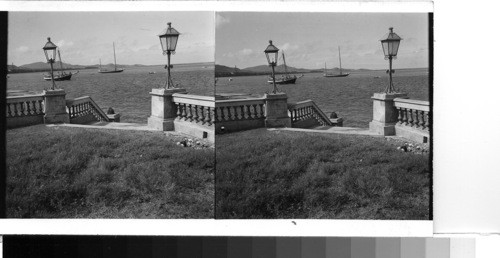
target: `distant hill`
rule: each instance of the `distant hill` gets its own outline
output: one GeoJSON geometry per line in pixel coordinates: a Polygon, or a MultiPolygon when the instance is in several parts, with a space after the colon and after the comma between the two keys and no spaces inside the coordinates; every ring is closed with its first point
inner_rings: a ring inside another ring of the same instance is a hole
{"type": "MultiPolygon", "coordinates": [[[[266,65],[261,65],[242,69],[230,67],[222,65],[215,65],[215,76],[218,77],[242,76],[259,75],[267,75],[271,74],[271,68],[266,65]]],[[[323,72],[323,70],[298,68],[287,66],[289,73],[308,73],[323,72]]],[[[285,66],[281,65],[275,68],[275,72],[278,74],[284,73],[284,67],[285,66]]]]}

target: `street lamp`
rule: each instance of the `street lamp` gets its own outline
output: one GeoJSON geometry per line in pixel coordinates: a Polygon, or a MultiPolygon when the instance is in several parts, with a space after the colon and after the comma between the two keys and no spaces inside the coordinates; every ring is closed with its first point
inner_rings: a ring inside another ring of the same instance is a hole
{"type": "Polygon", "coordinates": [[[403,39],[397,35],[397,34],[393,32],[393,27],[390,27],[389,30],[390,32],[383,38],[385,39],[380,40],[381,42],[385,57],[386,61],[388,58],[389,62],[389,70],[386,72],[389,73],[390,80],[389,85],[385,90],[385,93],[393,93],[395,92],[392,81],[392,73],[394,73],[394,70],[392,70],[392,59],[396,59],[400,42],[403,39]]]}
{"type": "Polygon", "coordinates": [[[178,38],[180,34],[178,31],[171,27],[171,22],[168,22],[168,28],[167,28],[159,35],[158,35],[160,39],[161,45],[163,51],[163,55],[167,55],[168,60],[168,64],[166,65],[167,71],[167,82],[165,83],[165,87],[166,89],[170,88],[174,88],[170,73],[170,69],[174,67],[170,64],[170,57],[171,53],[175,54],[176,45],[177,45],[178,38]]]}
{"type": "Polygon", "coordinates": [[[56,52],[57,46],[53,43],[51,41],[50,37],[47,37],[48,41],[43,48],[47,61],[50,64],[51,68],[51,72],[52,88],[50,89],[54,90],[55,88],[55,84],[53,72],[53,64],[55,61],[56,56],[56,52]]]}
{"type": "Polygon", "coordinates": [[[277,90],[275,79],[275,73],[274,68],[277,64],[278,56],[279,49],[272,44],[272,40],[269,40],[269,46],[266,48],[264,52],[265,52],[268,63],[272,68],[273,89],[273,93],[276,94],[277,90]]]}

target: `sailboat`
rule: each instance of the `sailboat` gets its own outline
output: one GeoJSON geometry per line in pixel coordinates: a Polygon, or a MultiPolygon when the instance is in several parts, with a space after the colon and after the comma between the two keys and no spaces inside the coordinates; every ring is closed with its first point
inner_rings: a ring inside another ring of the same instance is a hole
{"type": "MultiPolygon", "coordinates": [[[[63,63],[61,57],[60,52],[58,49],[58,53],[60,65],[60,70],[58,74],[53,76],[55,81],[71,80],[72,75],[77,74],[78,72],[78,71],[75,73],[74,74],[70,72],[68,73],[64,72],[63,63]]],[[[52,80],[52,78],[50,74],[48,75],[44,75],[44,80],[48,81],[52,80]]]]}
{"type": "Polygon", "coordinates": [[[340,47],[338,47],[339,55],[340,72],[339,74],[328,74],[327,71],[326,66],[326,62],[325,65],[325,71],[323,76],[326,77],[345,77],[349,75],[349,73],[343,73],[342,70],[341,62],[340,47]]]}
{"type": "MultiPolygon", "coordinates": [[[[275,79],[275,83],[278,84],[295,84],[296,81],[298,77],[294,75],[293,76],[289,74],[287,68],[285,59],[285,55],[283,51],[282,52],[282,56],[284,65],[284,69],[285,71],[284,75],[281,75],[281,77],[276,77],[275,79]]],[[[268,83],[273,83],[273,78],[271,77],[268,78],[268,83]]]]}
{"type": "Polygon", "coordinates": [[[117,73],[125,71],[122,69],[117,69],[116,64],[116,60],[115,45],[113,41],[114,62],[114,70],[110,70],[102,69],[101,66],[101,62],[100,64],[100,68],[98,72],[101,73],[117,73]]]}

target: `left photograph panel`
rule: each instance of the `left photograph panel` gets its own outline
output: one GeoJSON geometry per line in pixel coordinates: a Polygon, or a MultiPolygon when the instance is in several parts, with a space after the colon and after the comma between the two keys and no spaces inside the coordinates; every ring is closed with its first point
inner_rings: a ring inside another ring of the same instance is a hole
{"type": "Polygon", "coordinates": [[[136,218],[141,219],[214,218],[214,204],[214,91],[215,12],[10,12],[8,16],[8,27],[6,123],[6,218],[136,218]]]}

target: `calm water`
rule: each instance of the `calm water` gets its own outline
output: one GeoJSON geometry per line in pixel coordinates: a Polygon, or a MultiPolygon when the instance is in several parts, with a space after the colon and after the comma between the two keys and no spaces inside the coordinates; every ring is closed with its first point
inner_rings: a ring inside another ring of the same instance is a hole
{"type": "MultiPolygon", "coordinates": [[[[338,78],[327,78],[318,73],[310,74],[304,74],[304,77],[298,79],[296,84],[284,85],[278,85],[278,89],[288,94],[289,101],[295,102],[310,99],[314,101],[328,116],[330,112],[335,112],[344,118],[344,126],[361,127],[367,128],[369,123],[372,119],[372,102],[371,97],[374,92],[383,92],[389,80],[388,75],[383,71],[365,71],[361,72],[351,73],[348,77],[338,78]],[[381,78],[373,78],[377,76],[381,78]]],[[[411,99],[429,100],[429,76],[428,69],[411,69],[407,70],[397,70],[393,78],[395,87],[402,92],[406,92],[411,99]]],[[[217,83],[216,90],[217,94],[224,93],[236,93],[259,94],[272,91],[272,85],[267,83],[267,76],[246,76],[244,77],[233,77],[231,82],[228,78],[219,78],[217,83]]]]}
{"type": "MultiPolygon", "coordinates": [[[[55,82],[58,87],[65,89],[68,98],[74,98],[84,96],[89,96],[105,111],[112,106],[116,113],[121,113],[121,122],[142,123],[146,123],[150,113],[151,98],[149,94],[152,88],[158,88],[164,85],[166,78],[166,70],[161,66],[154,66],[151,67],[125,68],[125,72],[113,74],[100,74],[95,70],[81,70],[78,74],[74,75],[70,81],[65,81],[55,82]],[[149,74],[149,72],[155,72],[155,74],[149,74]]],[[[214,67],[212,63],[204,64],[174,65],[174,69],[172,73],[174,84],[178,84],[192,94],[213,96],[214,92],[214,67]]],[[[36,73],[9,74],[7,85],[8,90],[22,90],[40,92],[45,88],[51,88],[51,81],[43,81],[43,73],[36,73]]]]}

